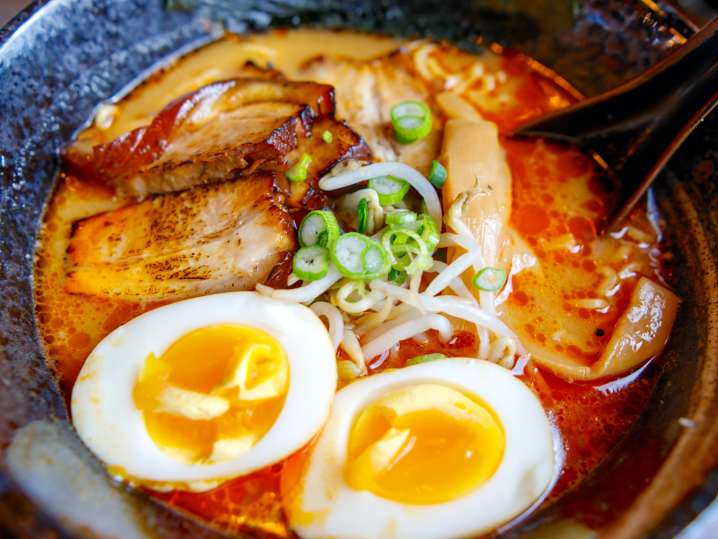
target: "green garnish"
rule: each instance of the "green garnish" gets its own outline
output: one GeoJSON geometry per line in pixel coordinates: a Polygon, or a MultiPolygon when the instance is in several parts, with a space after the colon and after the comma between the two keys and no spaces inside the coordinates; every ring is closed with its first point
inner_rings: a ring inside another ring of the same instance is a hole
{"type": "Polygon", "coordinates": [[[423,102],[410,100],[401,102],[393,107],[390,114],[396,140],[404,145],[426,137],[431,132],[432,126],[432,115],[428,106],[423,102]]]}
{"type": "Polygon", "coordinates": [[[329,253],[328,249],[318,246],[301,247],[294,255],[292,263],[293,273],[302,280],[313,281],[323,278],[328,273],[329,265],[329,253]]]}
{"type": "Polygon", "coordinates": [[[312,246],[328,247],[340,236],[340,228],[336,218],[332,212],[327,210],[315,210],[305,216],[300,225],[298,233],[298,238],[301,246],[305,247],[312,246]]]}
{"type": "Polygon", "coordinates": [[[401,226],[410,224],[416,222],[417,218],[417,214],[410,210],[402,209],[398,209],[385,213],[385,221],[387,225],[401,226]]]}
{"type": "Polygon", "coordinates": [[[312,159],[310,155],[304,152],[298,162],[293,165],[286,173],[286,177],[293,182],[303,182],[307,180],[308,173],[308,169],[312,161],[312,159]]]}
{"type": "Polygon", "coordinates": [[[406,364],[408,366],[410,366],[441,359],[445,359],[447,356],[441,353],[428,353],[430,354],[425,354],[414,357],[408,360],[406,364]]]}
{"type": "Polygon", "coordinates": [[[433,253],[440,240],[440,234],[438,226],[434,220],[430,215],[423,213],[417,221],[416,231],[425,241],[430,252],[433,253]]]}
{"type": "Polygon", "coordinates": [[[350,278],[368,280],[386,276],[390,268],[387,254],[381,245],[367,236],[356,232],[350,232],[339,237],[330,248],[331,260],[342,275],[350,278]]]}
{"type": "Polygon", "coordinates": [[[407,276],[406,272],[392,268],[391,268],[388,275],[388,280],[393,283],[398,285],[402,285],[406,280],[407,276]]]}
{"type": "Polygon", "coordinates": [[[362,234],[365,234],[367,230],[368,214],[368,203],[367,199],[360,199],[357,209],[357,231],[362,234]]]}
{"type": "Polygon", "coordinates": [[[428,179],[437,189],[441,189],[446,181],[447,175],[447,170],[442,164],[435,160],[433,160],[429,171],[429,175],[428,179]]]}
{"type": "Polygon", "coordinates": [[[327,130],[325,130],[322,134],[322,138],[324,142],[328,144],[332,142],[333,138],[333,136],[331,132],[327,130]]]}
{"type": "Polygon", "coordinates": [[[507,274],[504,269],[493,267],[485,267],[477,272],[472,281],[474,286],[481,291],[491,292],[500,290],[506,282],[507,278],[507,274]]]}
{"type": "Polygon", "coordinates": [[[410,187],[409,183],[401,179],[391,176],[380,176],[369,180],[368,187],[377,192],[380,205],[385,206],[395,204],[403,200],[410,187]]]}
{"type": "Polygon", "coordinates": [[[420,271],[428,270],[432,266],[433,262],[430,252],[425,241],[416,231],[401,227],[392,226],[385,229],[381,237],[381,241],[385,251],[388,253],[391,266],[395,270],[404,272],[409,275],[413,275],[420,271]]]}

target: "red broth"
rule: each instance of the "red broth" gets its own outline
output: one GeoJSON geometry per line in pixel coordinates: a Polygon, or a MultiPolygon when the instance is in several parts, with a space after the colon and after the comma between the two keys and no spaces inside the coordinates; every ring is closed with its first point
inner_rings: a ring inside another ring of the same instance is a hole
{"type": "MultiPolygon", "coordinates": [[[[502,140],[513,177],[513,209],[510,224],[524,237],[538,259],[555,276],[542,283],[523,273],[512,278],[512,293],[501,307],[502,315],[523,338],[549,345],[587,365],[595,361],[611,334],[614,325],[626,305],[636,279],[626,281],[605,313],[576,307],[577,300],[590,298],[601,281],[600,266],[619,268],[627,259],[613,260],[597,250],[595,240],[611,206],[611,187],[602,182],[592,160],[576,150],[538,140],[502,140]],[[568,346],[550,341],[564,319],[569,319],[573,340],[568,346]],[[550,245],[570,234],[576,242],[576,252],[570,256],[550,245]],[[546,294],[558,299],[547,306],[546,294]]],[[[63,288],[65,254],[73,221],[126,204],[105,187],[63,174],[48,208],[37,256],[36,275],[37,314],[45,350],[68,400],[78,371],[94,346],[113,329],[161,303],[136,303],[69,294],[63,288]]],[[[91,128],[79,137],[101,142],[139,124],[173,97],[219,78],[231,76],[232,68],[250,58],[260,63],[268,60],[291,76],[301,61],[328,49],[344,55],[368,57],[385,53],[400,45],[394,40],[359,34],[299,30],[275,33],[243,39],[232,36],[197,52],[149,80],[118,104],[118,120],[109,133],[91,128]]],[[[561,435],[565,453],[563,467],[548,502],[575,485],[601,461],[637,418],[651,393],[654,380],[642,375],[624,385],[617,384],[610,390],[600,384],[568,383],[528,362],[521,378],[536,391],[561,435]]],[[[207,493],[150,492],[156,499],[227,531],[254,529],[278,537],[291,536],[282,512],[280,483],[284,462],[231,481],[207,493]]],[[[497,124],[502,132],[526,120],[568,105],[576,99],[563,82],[551,79],[531,61],[519,55],[487,53],[481,57],[487,73],[494,77],[494,89],[488,88],[485,76],[466,89],[466,94],[483,116],[497,124]]],[[[427,342],[404,341],[398,351],[370,362],[370,373],[404,365],[409,358],[429,352],[442,352],[450,356],[470,356],[476,353],[476,339],[471,331],[460,331],[446,344],[429,331],[427,342]]],[[[638,275],[659,277],[659,239],[644,208],[637,209],[630,222],[649,239],[635,254],[638,275]]],[[[443,45],[436,53],[436,60],[448,68],[460,68],[475,57],[443,45]]],[[[286,278],[286,272],[277,272],[277,283],[286,278]]]]}

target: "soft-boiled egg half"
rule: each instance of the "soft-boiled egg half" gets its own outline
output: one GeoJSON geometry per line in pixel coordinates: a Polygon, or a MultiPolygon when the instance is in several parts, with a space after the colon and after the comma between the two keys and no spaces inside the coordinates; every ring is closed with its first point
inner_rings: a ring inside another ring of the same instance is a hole
{"type": "Polygon", "coordinates": [[[335,353],[324,325],[310,309],[247,292],[233,292],[187,300],[153,310],[120,327],[100,342],[85,362],[73,390],[71,406],[74,426],[84,442],[107,466],[113,476],[159,489],[207,490],[228,479],[249,473],[283,459],[307,444],[326,422],[335,393],[337,380],[335,353]]]}
{"type": "Polygon", "coordinates": [[[339,390],[328,422],[312,449],[289,460],[282,476],[283,496],[290,526],[303,538],[450,538],[477,535],[496,528],[526,510],[547,491],[556,470],[553,431],[541,405],[533,393],[506,369],[485,361],[458,358],[440,360],[366,377],[339,390]]]}

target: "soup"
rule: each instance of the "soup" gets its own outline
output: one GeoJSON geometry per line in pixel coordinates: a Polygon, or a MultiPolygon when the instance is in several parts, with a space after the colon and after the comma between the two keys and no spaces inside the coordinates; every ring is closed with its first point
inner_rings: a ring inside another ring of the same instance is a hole
{"type": "Polygon", "coordinates": [[[147,491],[153,498],[229,532],[249,530],[281,537],[462,536],[489,532],[551,502],[591,472],[637,418],[652,389],[650,370],[669,338],[678,301],[667,285],[659,217],[649,203],[637,209],[618,234],[601,235],[613,202],[613,188],[591,158],[576,149],[541,140],[514,140],[503,136],[511,127],[577,100],[571,88],[525,57],[496,49],[475,56],[445,44],[344,32],[293,30],[250,36],[228,36],[163,68],[118,102],[100,105],[92,123],[66,151],[62,175],[46,213],[36,266],[38,316],[44,345],[68,401],[79,436],[117,478],[147,491]]]}

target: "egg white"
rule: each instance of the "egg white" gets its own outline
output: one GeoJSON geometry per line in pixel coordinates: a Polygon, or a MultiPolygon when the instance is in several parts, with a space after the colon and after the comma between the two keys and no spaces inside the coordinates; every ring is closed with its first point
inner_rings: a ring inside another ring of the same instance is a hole
{"type": "Polygon", "coordinates": [[[71,406],[74,426],[83,442],[107,465],[121,468],[122,472],[134,480],[184,485],[193,490],[202,490],[217,485],[216,481],[243,475],[281,460],[302,447],[319,431],[328,416],[336,388],[337,376],[334,350],[325,327],[316,315],[307,307],[265,297],[253,292],[234,292],[196,298],[161,307],[140,316],[115,330],[98,344],[86,361],[73,388],[71,406]],[[286,352],[290,372],[289,385],[283,409],[268,432],[248,451],[235,459],[211,464],[188,463],[173,458],[159,448],[149,436],[140,411],[135,407],[132,394],[134,385],[150,352],[158,357],[174,342],[187,333],[203,327],[228,323],[243,324],[264,330],[278,341],[286,352]]]}
{"type": "Polygon", "coordinates": [[[440,360],[374,375],[352,383],[337,393],[329,420],[307,460],[302,478],[296,488],[297,496],[287,504],[289,524],[303,538],[373,539],[379,537],[422,539],[463,537],[485,533],[507,522],[531,506],[548,488],[555,473],[554,438],[551,426],[539,401],[533,393],[507,370],[492,363],[475,359],[455,358],[440,360]],[[501,422],[505,436],[505,448],[501,462],[493,476],[465,496],[443,503],[428,505],[413,505],[382,498],[370,492],[355,490],[344,481],[343,470],[347,457],[348,440],[355,418],[377,398],[404,387],[420,383],[441,383],[477,397],[492,409],[501,422]]]}

